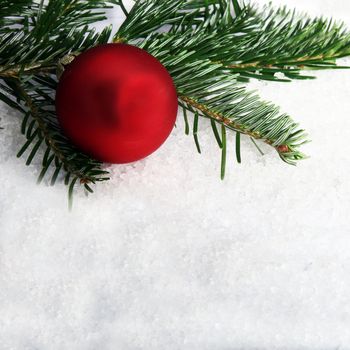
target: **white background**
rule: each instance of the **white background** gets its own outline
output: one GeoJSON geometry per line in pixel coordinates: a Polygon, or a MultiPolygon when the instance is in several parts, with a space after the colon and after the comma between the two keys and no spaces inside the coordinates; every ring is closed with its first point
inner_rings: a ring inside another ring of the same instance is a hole
{"type": "MultiPolygon", "coordinates": [[[[14,156],[24,140],[19,134],[20,116],[1,105],[0,157],[0,349],[31,350],[128,350],[145,349],[149,350],[318,349],[350,349],[350,149],[350,71],[317,72],[318,80],[285,84],[255,83],[263,97],[278,103],[307,129],[313,142],[304,148],[311,158],[295,167],[287,166],[269,148],[265,157],[261,157],[251,143],[243,140],[243,165],[236,165],[232,134],[228,165],[228,176],[224,182],[219,180],[220,154],[207,122],[201,124],[200,139],[204,154],[197,155],[192,138],[184,135],[181,117],[175,131],[161,150],[144,161],[132,165],[112,167],[113,181],[98,187],[95,195],[87,199],[81,194],[76,194],[74,212],[67,212],[66,190],[62,184],[52,188],[46,184],[39,187],[35,184],[40,167],[35,164],[28,168],[14,156]]],[[[343,0],[274,0],[316,14],[322,14],[345,20],[350,26],[350,2],[343,0]]],[[[118,13],[112,22],[118,23],[118,13]]]]}

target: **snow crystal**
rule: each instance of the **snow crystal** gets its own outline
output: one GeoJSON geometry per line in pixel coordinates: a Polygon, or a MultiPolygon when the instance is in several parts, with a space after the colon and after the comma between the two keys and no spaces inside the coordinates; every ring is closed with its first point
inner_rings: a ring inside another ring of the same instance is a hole
{"type": "MultiPolygon", "coordinates": [[[[40,166],[35,162],[29,169],[15,155],[23,139],[19,132],[19,116],[1,104],[0,158],[0,350],[138,350],[319,349],[348,349],[350,345],[350,215],[350,156],[347,149],[350,136],[350,73],[346,71],[317,72],[318,80],[288,83],[253,83],[263,97],[280,105],[307,129],[313,142],[304,148],[311,158],[294,167],[283,164],[273,150],[265,147],[266,155],[261,157],[251,142],[243,139],[243,165],[238,165],[235,160],[233,135],[229,134],[229,147],[227,179],[219,181],[220,153],[208,122],[201,121],[199,136],[203,153],[198,156],[192,137],[184,135],[184,124],[180,116],[177,127],[167,142],[156,154],[136,164],[111,167],[113,177],[111,182],[98,186],[96,194],[86,199],[83,194],[76,194],[74,212],[67,211],[65,186],[35,185],[40,166]]],[[[318,0],[310,1],[274,0],[318,14],[332,15],[349,21],[350,3],[339,0],[318,0]]]]}

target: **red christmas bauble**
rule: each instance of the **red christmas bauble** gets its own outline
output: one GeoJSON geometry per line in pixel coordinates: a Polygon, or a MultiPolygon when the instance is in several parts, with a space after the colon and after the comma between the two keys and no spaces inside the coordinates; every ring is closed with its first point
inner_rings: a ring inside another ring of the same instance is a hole
{"type": "Polygon", "coordinates": [[[78,56],[67,68],[62,76],[58,86],[56,97],[56,107],[59,122],[64,132],[76,146],[97,160],[110,163],[130,163],[146,157],[154,152],[163,144],[170,134],[175,124],[178,109],[177,94],[173,81],[166,69],[158,60],[144,50],[125,44],[107,44],[93,48],[78,56]]]}

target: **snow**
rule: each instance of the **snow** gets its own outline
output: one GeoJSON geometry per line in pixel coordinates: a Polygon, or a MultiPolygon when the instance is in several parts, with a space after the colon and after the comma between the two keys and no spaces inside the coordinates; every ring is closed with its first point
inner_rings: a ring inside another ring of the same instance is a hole
{"type": "MultiPolygon", "coordinates": [[[[87,198],[82,194],[76,194],[74,212],[68,212],[65,186],[35,185],[40,166],[34,164],[28,168],[15,155],[24,138],[19,135],[19,116],[4,105],[0,106],[0,152],[0,350],[164,350],[293,349],[350,349],[350,261],[349,182],[350,158],[348,147],[350,136],[350,73],[346,71],[317,72],[318,80],[286,84],[272,83],[254,83],[264,97],[278,103],[307,129],[313,142],[304,147],[311,158],[294,167],[284,165],[273,151],[265,148],[267,154],[263,158],[249,141],[243,140],[243,165],[236,165],[232,135],[230,141],[227,177],[223,182],[219,180],[220,154],[208,123],[202,121],[199,135],[204,154],[198,156],[192,138],[184,135],[182,118],[164,148],[146,160],[132,165],[112,167],[113,181],[99,186],[95,195],[87,198]]],[[[341,0],[318,0],[308,1],[274,0],[317,14],[321,13],[350,22],[350,2],[341,0]]]]}

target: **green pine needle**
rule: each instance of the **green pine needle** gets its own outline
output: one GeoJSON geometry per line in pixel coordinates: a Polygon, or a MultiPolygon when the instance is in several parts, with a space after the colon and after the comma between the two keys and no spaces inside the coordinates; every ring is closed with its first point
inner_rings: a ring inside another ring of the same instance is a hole
{"type": "Polygon", "coordinates": [[[127,17],[116,33],[114,41],[128,43],[143,48],[160,60],[172,76],[179,96],[179,105],[184,109],[185,133],[190,134],[189,111],[193,116],[193,135],[197,151],[201,153],[198,132],[199,118],[209,118],[215,139],[221,150],[221,178],[225,177],[227,150],[227,130],[236,132],[236,160],[241,163],[241,137],[249,137],[263,156],[257,141],[262,141],[276,149],[282,160],[293,165],[298,161],[306,158],[301,149],[308,140],[305,131],[288,115],[281,112],[277,106],[261,100],[258,95],[246,89],[246,84],[251,79],[279,82],[314,79],[313,75],[304,71],[349,68],[337,65],[336,59],[350,55],[350,34],[344,24],[321,18],[311,19],[307,16],[282,8],[275,9],[270,6],[261,7],[238,0],[136,0],[132,11],[127,11],[122,0],[50,0],[46,1],[28,0],[0,0],[0,100],[19,112],[23,116],[20,130],[26,140],[18,153],[18,157],[26,156],[26,165],[30,164],[43,153],[38,184],[47,179],[53,186],[61,177],[68,188],[70,208],[75,187],[79,185],[88,193],[92,193],[95,183],[109,180],[108,172],[103,169],[103,165],[76,149],[62,133],[58,124],[54,106],[57,81],[56,73],[61,69],[62,58],[72,54],[76,55],[90,48],[111,41],[111,27],[107,27],[99,34],[91,26],[98,21],[106,19],[105,10],[113,4],[120,7],[127,17]],[[221,125],[221,136],[216,125],[221,125]]]}
{"type": "Polygon", "coordinates": [[[187,113],[187,111],[184,107],[183,109],[183,113],[185,125],[185,134],[188,135],[189,135],[190,131],[190,129],[187,113]]]}
{"type": "Polygon", "coordinates": [[[222,143],[222,147],[221,166],[221,180],[223,180],[225,179],[226,169],[227,149],[227,145],[226,132],[226,127],[223,125],[222,124],[221,131],[222,137],[221,135],[222,143]]]}
{"type": "Polygon", "coordinates": [[[213,133],[215,137],[219,147],[221,148],[223,147],[221,138],[220,137],[216,124],[216,121],[212,119],[209,121],[211,122],[211,126],[213,131],[213,133]]]}
{"type": "Polygon", "coordinates": [[[198,131],[199,117],[199,113],[197,112],[196,111],[194,117],[193,134],[194,138],[196,147],[199,154],[200,152],[201,154],[201,149],[198,137],[198,131]]]}
{"type": "Polygon", "coordinates": [[[240,164],[241,162],[241,133],[237,132],[236,133],[236,158],[238,163],[240,164]]]}

